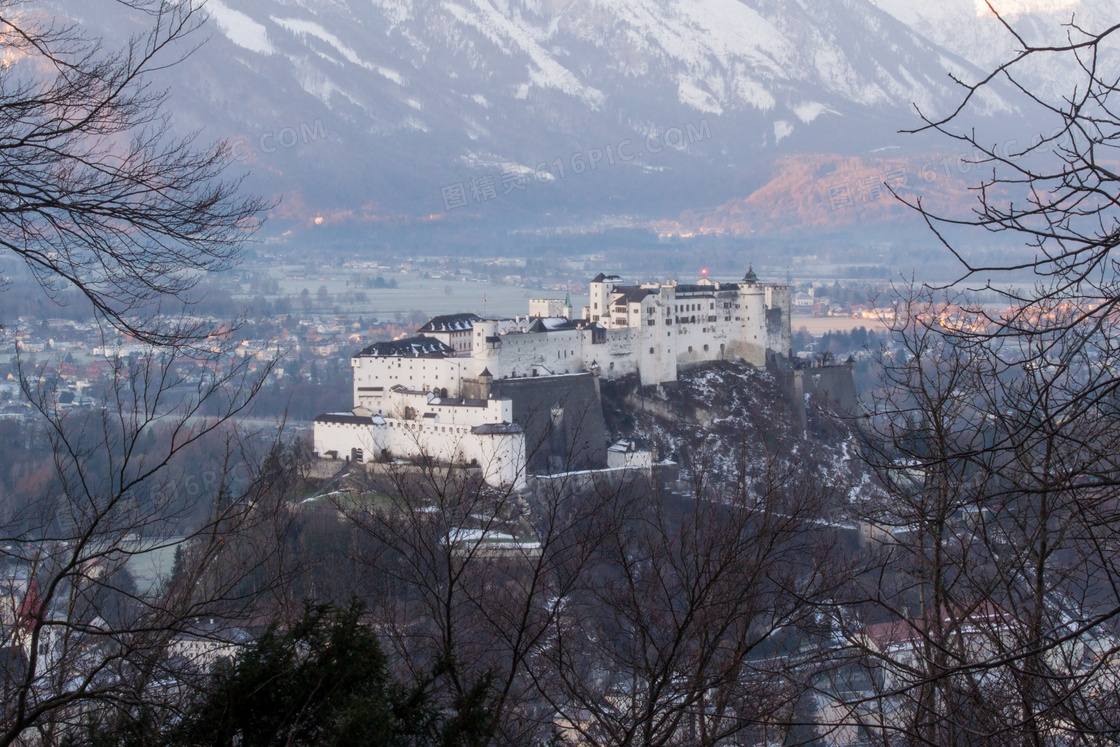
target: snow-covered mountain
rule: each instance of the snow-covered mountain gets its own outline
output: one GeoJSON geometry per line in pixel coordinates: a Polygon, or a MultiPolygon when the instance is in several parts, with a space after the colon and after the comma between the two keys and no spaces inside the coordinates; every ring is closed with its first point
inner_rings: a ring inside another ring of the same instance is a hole
{"type": "Polygon", "coordinates": [[[1005,26],[1008,25],[1028,43],[1040,45],[1062,43],[1072,29],[1067,25],[1074,21],[1085,29],[1103,29],[1115,22],[1120,3],[1114,0],[991,0],[991,7],[983,0],[938,0],[934,2],[915,2],[911,0],[875,0],[875,5],[935,43],[985,70],[991,69],[1011,58],[1021,46],[1005,26]],[[1000,14],[998,18],[992,11],[992,7],[1000,14]]]}
{"type": "MultiPolygon", "coordinates": [[[[768,165],[776,154],[803,152],[859,153],[899,145],[898,129],[916,124],[913,105],[931,113],[948,110],[960,94],[948,74],[977,75],[995,53],[990,24],[971,25],[970,0],[699,0],[207,0],[213,39],[199,52],[167,73],[179,123],[233,139],[256,187],[287,194],[279,215],[297,220],[372,222],[408,217],[466,215],[516,222],[542,213],[665,215],[747,194],[769,178],[768,165]]],[[[110,35],[122,26],[110,0],[53,0],[52,9],[110,35]]],[[[987,113],[1010,111],[1004,101],[993,95],[981,107],[987,113]]],[[[1075,0],[1048,0],[1064,9],[1075,0]]]]}
{"type": "MultiPolygon", "coordinates": [[[[1015,57],[1024,46],[1016,37],[1033,46],[1052,46],[1085,39],[1083,31],[1099,32],[1115,24],[1120,15],[1120,0],[989,0],[937,0],[933,2],[916,2],[912,0],[874,0],[878,7],[926,38],[984,71],[992,70],[1015,57]]],[[[1068,94],[1076,63],[1070,55],[1034,55],[1014,69],[1015,76],[1037,93],[1048,96],[1068,94]]],[[[1115,49],[1110,49],[1110,56],[1115,57],[1115,49]]]]}

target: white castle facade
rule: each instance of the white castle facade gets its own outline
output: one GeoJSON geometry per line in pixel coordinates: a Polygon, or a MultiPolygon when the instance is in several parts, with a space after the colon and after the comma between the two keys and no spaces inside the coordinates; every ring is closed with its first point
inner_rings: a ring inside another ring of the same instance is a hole
{"type": "Polygon", "coordinates": [[[791,342],[789,286],[761,283],[751,270],[739,283],[719,283],[704,278],[692,285],[672,281],[626,286],[620,277],[599,275],[590,282],[589,303],[575,316],[569,299],[530,300],[530,315],[511,319],[483,319],[471,313],[434,317],[412,338],[372,344],[353,357],[353,411],[323,415],[315,420],[315,450],[320,457],[373,461],[388,458],[415,458],[422,455],[444,462],[477,463],[489,484],[519,487],[524,484],[526,445],[523,429],[512,420],[513,401],[492,396],[494,380],[588,374],[609,380],[636,373],[644,386],[675,382],[678,370],[711,361],[739,358],[761,368],[770,357],[789,357],[791,342]]]}

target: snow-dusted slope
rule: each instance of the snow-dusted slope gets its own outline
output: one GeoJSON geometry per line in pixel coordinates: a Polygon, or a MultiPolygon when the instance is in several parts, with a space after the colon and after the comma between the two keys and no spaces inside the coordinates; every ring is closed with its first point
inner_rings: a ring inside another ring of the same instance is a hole
{"type": "MultiPolygon", "coordinates": [[[[1083,37],[1070,23],[1087,31],[1104,30],[1120,19],[1120,0],[991,0],[991,5],[999,14],[998,19],[985,0],[938,0],[934,2],[916,2],[912,0],[875,0],[877,6],[939,46],[968,61],[981,70],[988,71],[1014,58],[1022,48],[1016,34],[1029,44],[1038,46],[1059,45],[1083,37]]],[[[1015,68],[1016,75],[1035,92],[1051,95],[1060,95],[1068,90],[1075,62],[1070,56],[1040,55],[1015,68]]]]}
{"type": "MultiPolygon", "coordinates": [[[[212,0],[211,8],[217,27],[231,42],[256,55],[287,54],[297,66],[302,58],[327,78],[347,78],[350,89],[330,87],[348,98],[359,98],[366,82],[354,72],[404,68],[424,80],[442,74],[444,87],[464,94],[472,81],[486,88],[479,95],[527,101],[533,95],[559,93],[589,110],[600,110],[627,98],[627,88],[656,89],[678,105],[706,114],[748,109],[792,114],[794,108],[827,102],[876,107],[907,106],[914,101],[930,103],[946,93],[945,64],[937,50],[865,1],[845,0],[817,3],[722,0],[575,0],[551,3],[540,0],[373,0],[369,3],[297,2],[290,0],[212,0]]],[[[309,93],[322,95],[322,84],[309,93]]]]}
{"type": "MultiPolygon", "coordinates": [[[[782,150],[868,150],[893,143],[896,130],[914,124],[913,104],[930,113],[948,109],[957,95],[948,72],[976,74],[959,48],[948,52],[931,30],[940,20],[923,10],[907,14],[903,0],[884,0],[890,13],[867,0],[208,0],[213,39],[202,51],[171,71],[172,101],[185,123],[240,140],[239,154],[266,186],[289,193],[286,211],[295,218],[322,214],[370,220],[390,214],[426,215],[449,210],[444,188],[491,177],[497,189],[472,192],[465,188],[467,211],[484,212],[505,204],[510,214],[559,207],[577,210],[678,212],[684,202],[714,204],[756,186],[755,164],[782,150]],[[700,137],[666,146],[659,138],[674,128],[687,133],[689,126],[700,137]],[[624,141],[632,158],[616,158],[624,141]]],[[[112,0],[52,0],[63,13],[111,33],[122,27],[106,9],[112,0]]],[[[1000,99],[991,98],[988,110],[1006,110],[1000,99]]]]}

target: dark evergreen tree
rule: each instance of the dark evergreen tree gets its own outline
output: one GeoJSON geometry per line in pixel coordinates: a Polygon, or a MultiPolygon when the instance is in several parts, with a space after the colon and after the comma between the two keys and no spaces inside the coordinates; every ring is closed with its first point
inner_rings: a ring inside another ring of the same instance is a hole
{"type": "Polygon", "coordinates": [[[373,747],[480,747],[488,743],[494,718],[490,677],[484,677],[464,689],[461,695],[443,697],[442,685],[459,675],[454,660],[438,661],[430,673],[409,684],[393,680],[386,657],[370,627],[362,622],[363,606],[355,601],[344,609],[328,605],[308,606],[299,622],[286,631],[273,626],[231,662],[220,664],[196,700],[178,720],[164,719],[148,710],[120,716],[111,724],[89,723],[86,738],[70,744],[105,745],[163,745],[167,747],[267,747],[271,745],[373,747]]]}

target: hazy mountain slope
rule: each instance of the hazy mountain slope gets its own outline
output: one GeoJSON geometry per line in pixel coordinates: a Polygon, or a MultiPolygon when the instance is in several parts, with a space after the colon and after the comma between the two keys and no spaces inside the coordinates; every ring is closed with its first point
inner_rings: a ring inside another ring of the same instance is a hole
{"type": "MultiPolygon", "coordinates": [[[[749,194],[764,184],[774,155],[802,151],[859,152],[897,142],[897,129],[914,123],[912,104],[936,113],[956,100],[949,70],[979,72],[922,35],[920,19],[906,18],[918,31],[866,0],[316,0],[209,0],[213,39],[166,76],[180,123],[239,140],[239,157],[252,171],[251,186],[288,195],[279,215],[302,222],[373,223],[386,220],[455,219],[474,215],[497,223],[535,220],[546,209],[557,219],[627,212],[661,217],[749,194]],[[448,202],[448,189],[463,199],[448,202]]],[[[55,0],[48,7],[110,36],[130,27],[110,0],[55,0]]],[[[1007,110],[997,98],[985,104],[990,111],[1007,110]]]]}

